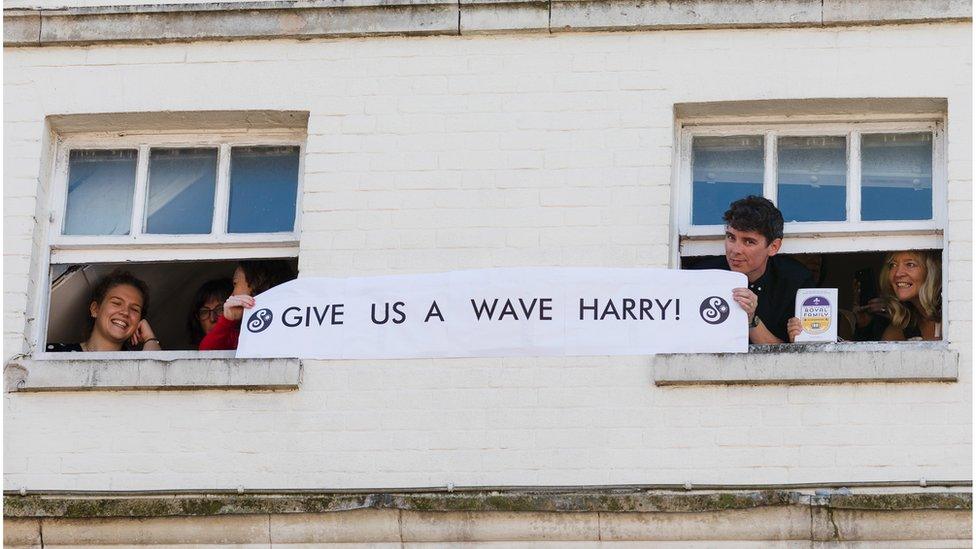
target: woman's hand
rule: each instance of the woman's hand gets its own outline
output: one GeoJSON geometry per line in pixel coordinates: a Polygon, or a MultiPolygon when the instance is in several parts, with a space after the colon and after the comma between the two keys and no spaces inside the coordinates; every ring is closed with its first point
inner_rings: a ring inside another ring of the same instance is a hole
{"type": "Polygon", "coordinates": [[[853,289],[854,305],[853,310],[857,319],[856,323],[858,328],[862,328],[868,325],[871,321],[872,315],[886,318],[890,318],[890,314],[888,310],[885,301],[879,297],[872,298],[864,305],[856,305],[860,303],[861,289],[860,282],[855,279],[853,283],[853,289]]]}
{"type": "Polygon", "coordinates": [[[802,321],[797,317],[793,317],[788,320],[787,325],[787,330],[789,337],[790,342],[793,343],[795,342],[795,338],[803,331],[802,325],[802,321]]]}
{"type": "Polygon", "coordinates": [[[137,346],[141,343],[144,343],[142,350],[147,351],[161,350],[161,347],[147,319],[141,319],[135,332],[130,339],[130,343],[133,347],[137,346]]]}
{"type": "Polygon", "coordinates": [[[863,327],[869,324],[871,320],[871,316],[879,316],[885,318],[890,318],[890,312],[888,311],[886,302],[881,298],[873,298],[862,306],[855,306],[854,312],[857,316],[857,327],[863,327]]]}
{"type": "Polygon", "coordinates": [[[225,301],[223,313],[224,317],[231,321],[237,321],[242,319],[243,315],[243,310],[252,308],[255,304],[254,298],[248,295],[241,294],[243,295],[235,295],[230,297],[225,301]]]}

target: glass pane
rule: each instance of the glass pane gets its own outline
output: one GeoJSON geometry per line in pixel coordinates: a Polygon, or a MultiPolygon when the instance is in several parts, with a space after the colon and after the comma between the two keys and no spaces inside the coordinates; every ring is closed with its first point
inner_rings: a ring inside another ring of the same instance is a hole
{"type": "Polygon", "coordinates": [[[697,225],[723,224],[723,215],[731,202],[749,195],[762,196],[764,161],[764,140],[762,136],[741,136],[713,137],[693,137],[692,152],[693,189],[692,204],[692,224],[697,225]]]}
{"type": "Polygon", "coordinates": [[[778,206],[786,221],[841,221],[846,219],[846,137],[780,137],[778,141],[778,206]]]}
{"type": "Polygon", "coordinates": [[[932,133],[913,133],[909,134],[863,134],[861,140],[861,216],[863,220],[919,220],[932,218],[932,133]]]}
{"type": "Polygon", "coordinates": [[[212,223],[217,163],[217,149],[151,149],[149,164],[149,182],[146,215],[146,232],[154,234],[210,234],[212,223]]]}
{"type": "Polygon", "coordinates": [[[289,232],[294,229],[299,159],[299,147],[240,147],[232,149],[230,203],[228,233],[289,232]]]}
{"type": "Polygon", "coordinates": [[[138,153],[136,150],[72,150],[69,156],[68,191],[63,234],[70,235],[124,235],[129,233],[138,153]]]}

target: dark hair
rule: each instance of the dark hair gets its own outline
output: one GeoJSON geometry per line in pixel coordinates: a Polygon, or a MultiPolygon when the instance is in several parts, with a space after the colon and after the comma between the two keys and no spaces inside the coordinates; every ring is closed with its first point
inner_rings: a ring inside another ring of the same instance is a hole
{"type": "MultiPolygon", "coordinates": [[[[89,305],[93,302],[100,306],[109,291],[116,286],[125,285],[131,286],[137,289],[140,293],[143,299],[141,314],[141,318],[144,319],[148,316],[149,302],[149,289],[147,284],[143,281],[135,276],[130,272],[119,269],[115,269],[110,273],[102,278],[92,289],[89,305]]],[[[89,336],[94,328],[95,319],[89,316],[87,332],[89,336]]],[[[128,342],[123,342],[122,350],[127,350],[128,342]]]]}
{"type": "Polygon", "coordinates": [[[134,276],[131,272],[118,269],[116,269],[104,277],[93,287],[89,303],[94,302],[100,304],[105,298],[109,290],[117,286],[124,285],[128,285],[137,289],[140,293],[143,299],[141,311],[141,318],[147,318],[149,307],[149,289],[147,284],[140,279],[134,276]]]}
{"type": "Polygon", "coordinates": [[[289,263],[284,260],[246,260],[238,262],[246,280],[252,291],[251,295],[257,295],[273,287],[293,279],[295,275],[289,263]]]}
{"type": "Polygon", "coordinates": [[[232,282],[229,278],[211,279],[202,285],[195,294],[187,320],[187,330],[193,345],[198,345],[203,338],[205,334],[197,313],[198,310],[203,307],[206,302],[212,299],[217,299],[223,302],[232,294],[233,286],[232,282]]]}
{"type": "Polygon", "coordinates": [[[759,196],[751,195],[745,198],[732,202],[723,217],[726,225],[739,231],[752,231],[763,235],[767,241],[767,246],[774,240],[783,237],[783,230],[784,222],[782,214],[770,200],[759,196]]]}

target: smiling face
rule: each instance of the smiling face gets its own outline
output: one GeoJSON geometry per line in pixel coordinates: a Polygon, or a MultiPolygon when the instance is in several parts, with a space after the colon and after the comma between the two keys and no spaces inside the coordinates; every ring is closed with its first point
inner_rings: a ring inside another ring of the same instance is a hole
{"type": "Polygon", "coordinates": [[[766,237],[755,231],[741,231],[727,225],[726,230],[725,246],[726,258],[732,271],[743,273],[747,275],[749,282],[753,282],[762,276],[765,272],[768,259],[777,253],[783,240],[777,238],[768,243],[766,237]]]}
{"type": "Polygon", "coordinates": [[[120,284],[110,288],[100,303],[93,301],[90,305],[90,314],[95,319],[93,333],[107,340],[121,345],[134,334],[142,317],[143,297],[138,288],[127,284],[120,284]]]}
{"type": "Polygon", "coordinates": [[[888,270],[888,282],[890,283],[892,292],[899,301],[906,302],[918,301],[919,293],[925,282],[927,275],[927,269],[924,260],[917,255],[909,252],[900,252],[893,255],[887,266],[888,270]]]}

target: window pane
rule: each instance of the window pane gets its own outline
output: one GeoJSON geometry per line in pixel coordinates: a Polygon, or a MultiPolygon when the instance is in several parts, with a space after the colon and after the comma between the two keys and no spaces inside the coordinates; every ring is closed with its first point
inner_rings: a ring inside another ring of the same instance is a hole
{"type": "Polygon", "coordinates": [[[780,137],[778,141],[778,206],[786,221],[841,221],[846,219],[846,137],[780,137]]]}
{"type": "Polygon", "coordinates": [[[232,149],[230,203],[228,233],[291,232],[294,228],[299,159],[299,147],[241,147],[232,149]]]}
{"type": "Polygon", "coordinates": [[[863,220],[919,220],[932,218],[932,133],[913,133],[909,134],[863,134],[861,141],[861,216],[863,220]]]}
{"type": "Polygon", "coordinates": [[[146,232],[154,234],[207,234],[211,232],[217,164],[217,149],[152,149],[150,153],[149,170],[149,183],[146,216],[146,232]]]}
{"type": "Polygon", "coordinates": [[[744,136],[712,137],[693,137],[692,152],[693,189],[692,204],[692,224],[697,225],[723,224],[723,215],[731,202],[749,195],[762,195],[764,162],[764,140],[762,136],[744,136]]]}
{"type": "Polygon", "coordinates": [[[72,150],[69,156],[68,192],[63,235],[122,235],[129,234],[138,151],[134,150],[72,150]]]}

